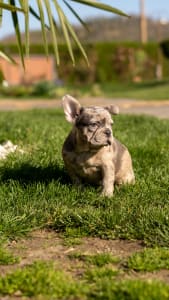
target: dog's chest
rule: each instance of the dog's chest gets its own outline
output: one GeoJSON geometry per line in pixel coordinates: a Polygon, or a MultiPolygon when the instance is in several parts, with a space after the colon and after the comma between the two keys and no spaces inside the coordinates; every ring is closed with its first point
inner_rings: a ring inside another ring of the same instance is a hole
{"type": "Polygon", "coordinates": [[[89,153],[83,152],[82,153],[78,153],[75,157],[75,161],[76,171],[77,172],[79,176],[90,179],[88,180],[90,181],[99,180],[101,176],[101,161],[99,157],[97,155],[89,153]]]}
{"type": "Polygon", "coordinates": [[[73,172],[75,174],[79,177],[84,179],[86,182],[98,184],[101,179],[101,164],[102,157],[97,153],[85,152],[87,151],[81,152],[69,152],[65,151],[63,157],[66,164],[69,170],[70,168],[73,172]]]}

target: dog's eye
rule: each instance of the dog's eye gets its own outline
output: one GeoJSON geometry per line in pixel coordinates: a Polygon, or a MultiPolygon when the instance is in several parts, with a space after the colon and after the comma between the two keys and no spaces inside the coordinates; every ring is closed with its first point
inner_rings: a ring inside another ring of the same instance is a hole
{"type": "Polygon", "coordinates": [[[96,123],[90,123],[89,126],[93,128],[99,125],[95,122],[96,123]]]}
{"type": "Polygon", "coordinates": [[[76,125],[78,128],[82,128],[88,125],[86,124],[81,122],[77,122],[76,125]]]}

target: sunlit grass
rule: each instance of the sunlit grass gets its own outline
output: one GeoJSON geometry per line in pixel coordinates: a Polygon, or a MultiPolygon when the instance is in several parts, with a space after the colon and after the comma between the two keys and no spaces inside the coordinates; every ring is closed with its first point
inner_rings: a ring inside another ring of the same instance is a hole
{"type": "Polygon", "coordinates": [[[5,160],[0,161],[0,226],[1,238],[15,238],[37,228],[52,228],[70,237],[93,236],[109,238],[140,239],[149,244],[168,245],[169,241],[169,228],[168,224],[169,208],[168,202],[169,188],[168,184],[169,178],[169,153],[168,149],[169,131],[169,122],[151,117],[135,116],[119,116],[115,118],[114,135],[127,145],[131,153],[136,177],[136,184],[115,189],[114,197],[109,199],[101,197],[95,187],[88,186],[84,190],[80,190],[73,186],[64,168],[61,153],[62,144],[70,129],[70,125],[64,120],[63,114],[60,110],[46,111],[37,110],[26,112],[0,112],[0,141],[10,140],[24,150],[23,155],[19,152],[12,154],[5,160]]]}
{"type": "Polygon", "coordinates": [[[153,271],[163,269],[169,269],[169,249],[167,248],[157,248],[151,249],[148,248],[143,251],[133,254],[129,259],[127,263],[128,268],[133,269],[137,271],[153,271]]]}
{"type": "Polygon", "coordinates": [[[169,296],[169,286],[163,282],[139,280],[116,280],[117,271],[112,269],[104,268],[92,270],[85,274],[85,276],[77,280],[70,275],[56,268],[53,263],[39,262],[37,261],[32,264],[16,270],[10,273],[0,277],[0,296],[9,296],[9,299],[13,299],[13,297],[29,297],[25,299],[29,299],[83,299],[126,300],[128,299],[139,300],[145,299],[154,300],[162,299],[167,300],[169,296]]]}

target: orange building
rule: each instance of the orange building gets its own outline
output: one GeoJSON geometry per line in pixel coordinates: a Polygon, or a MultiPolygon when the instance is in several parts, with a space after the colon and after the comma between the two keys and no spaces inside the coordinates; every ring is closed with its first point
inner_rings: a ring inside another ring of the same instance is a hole
{"type": "Polygon", "coordinates": [[[25,72],[21,64],[20,58],[17,56],[14,57],[14,59],[17,63],[17,65],[11,63],[7,61],[2,58],[0,58],[0,69],[3,73],[4,79],[10,85],[14,85],[27,84],[27,85],[38,82],[39,81],[50,81],[56,79],[55,69],[54,64],[54,60],[52,56],[48,57],[48,60],[45,56],[41,55],[30,55],[30,58],[26,57],[25,60],[25,72]]]}

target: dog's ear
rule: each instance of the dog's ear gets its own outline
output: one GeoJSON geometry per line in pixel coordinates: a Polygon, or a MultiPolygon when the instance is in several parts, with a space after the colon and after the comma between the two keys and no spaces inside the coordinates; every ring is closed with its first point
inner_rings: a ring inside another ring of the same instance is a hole
{"type": "Polygon", "coordinates": [[[119,114],[119,107],[115,105],[112,105],[104,107],[105,109],[109,111],[110,114],[115,115],[119,114]]]}
{"type": "Polygon", "coordinates": [[[64,109],[65,117],[68,122],[74,123],[76,119],[80,112],[81,105],[80,104],[76,99],[69,95],[65,95],[62,99],[63,109],[64,109]]]}

